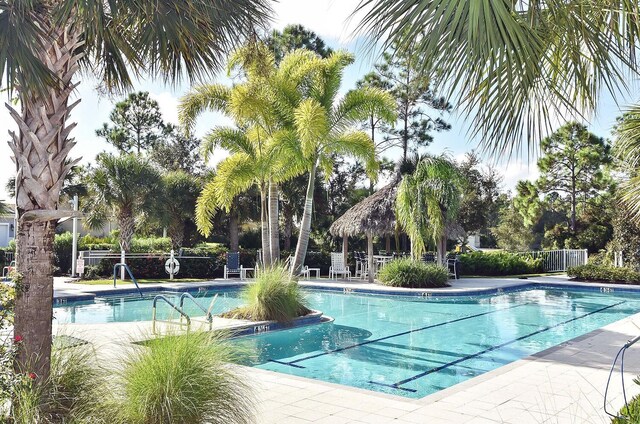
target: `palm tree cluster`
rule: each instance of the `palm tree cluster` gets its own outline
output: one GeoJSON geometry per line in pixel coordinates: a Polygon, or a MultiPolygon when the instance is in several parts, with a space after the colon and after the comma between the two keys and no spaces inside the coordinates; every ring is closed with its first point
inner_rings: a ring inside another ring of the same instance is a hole
{"type": "Polygon", "coordinates": [[[19,109],[6,105],[20,132],[12,133],[10,144],[17,169],[16,186],[16,202],[18,217],[16,260],[21,282],[16,301],[14,330],[25,342],[18,356],[18,365],[46,378],[50,368],[53,286],[52,271],[53,237],[57,219],[66,214],[57,210],[63,181],[77,161],[66,160],[75,143],[70,136],[75,124],[68,122],[71,111],[80,101],[70,102],[70,96],[79,83],[78,78],[81,72],[94,76],[107,91],[121,91],[131,88],[134,77],[146,74],[159,76],[168,82],[177,82],[186,75],[189,79],[199,78],[219,68],[226,52],[265,21],[270,13],[268,2],[261,0],[241,0],[232,2],[199,0],[143,2],[124,0],[92,0],[79,3],[71,0],[47,1],[4,0],[0,4],[0,73],[3,77],[1,88],[16,98],[19,109]]]}
{"type": "Polygon", "coordinates": [[[310,236],[316,174],[320,168],[327,175],[331,175],[336,156],[350,156],[365,163],[367,171],[374,179],[378,164],[373,143],[367,133],[353,128],[373,113],[390,123],[395,120],[395,105],[391,95],[375,88],[354,89],[338,100],[344,68],[353,62],[353,55],[343,52],[333,52],[325,59],[304,48],[287,53],[277,66],[273,54],[263,44],[251,43],[240,49],[229,59],[228,72],[239,71],[244,79],[232,87],[215,84],[197,87],[182,99],[180,107],[180,120],[187,129],[192,128],[198,115],[207,110],[220,111],[235,121],[235,127],[217,127],[211,130],[204,139],[204,152],[210,155],[216,147],[230,151],[230,156],[219,164],[216,175],[205,187],[198,201],[196,216],[198,226],[206,236],[212,229],[211,218],[218,208],[229,210],[236,196],[255,185],[261,193],[261,211],[263,259],[266,266],[279,261],[279,188],[281,184],[303,174],[309,175],[298,243],[291,267],[292,273],[297,274],[303,266],[310,236]]]}

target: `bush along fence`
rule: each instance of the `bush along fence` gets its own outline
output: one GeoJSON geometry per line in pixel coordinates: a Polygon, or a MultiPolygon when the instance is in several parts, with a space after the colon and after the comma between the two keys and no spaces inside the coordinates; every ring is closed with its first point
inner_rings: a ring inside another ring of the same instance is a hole
{"type": "Polygon", "coordinates": [[[559,250],[532,251],[517,253],[518,255],[535,259],[543,259],[543,272],[562,272],[566,271],[571,267],[586,265],[588,260],[588,253],[587,249],[563,249],[559,250]]]}

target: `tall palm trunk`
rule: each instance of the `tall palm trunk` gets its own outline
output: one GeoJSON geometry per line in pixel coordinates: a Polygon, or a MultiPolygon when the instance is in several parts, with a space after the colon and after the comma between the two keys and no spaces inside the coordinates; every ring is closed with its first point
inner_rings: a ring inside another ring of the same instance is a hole
{"type": "Polygon", "coordinates": [[[119,240],[120,248],[126,252],[131,252],[131,247],[132,240],[135,230],[135,220],[132,213],[130,209],[124,207],[118,214],[117,218],[120,232],[119,240]]]}
{"type": "Polygon", "coordinates": [[[229,227],[230,251],[239,251],[239,246],[238,215],[236,210],[233,207],[230,212],[229,221],[229,227]]]}
{"type": "Polygon", "coordinates": [[[291,273],[294,275],[298,275],[302,268],[305,260],[310,237],[311,222],[316,173],[318,164],[318,160],[316,159],[309,174],[308,185],[306,193],[305,204],[298,241],[295,254],[294,261],[291,267],[291,273]]]}
{"type": "Polygon", "coordinates": [[[183,245],[184,237],[184,222],[180,220],[174,220],[169,226],[168,231],[168,235],[171,241],[172,249],[177,251],[183,245]]]}
{"type": "Polygon", "coordinates": [[[291,248],[291,240],[293,229],[293,212],[290,208],[285,206],[283,209],[284,227],[283,226],[284,248],[285,251],[289,251],[291,248]]]}
{"type": "Polygon", "coordinates": [[[268,208],[267,191],[267,187],[264,183],[260,185],[261,205],[261,229],[262,249],[262,253],[264,266],[270,266],[272,262],[271,255],[270,244],[269,229],[268,208]]]}
{"type": "Polygon", "coordinates": [[[53,279],[52,273],[53,241],[57,219],[69,214],[57,211],[60,193],[65,176],[78,160],[65,163],[69,151],[75,144],[68,136],[75,124],[66,125],[70,112],[79,101],[69,105],[69,96],[75,87],[71,81],[77,69],[79,37],[60,26],[55,31],[49,26],[50,22],[43,18],[43,32],[50,37],[42,40],[37,52],[41,59],[60,80],[60,85],[49,90],[47,94],[35,93],[27,87],[19,87],[18,92],[22,110],[21,115],[7,104],[9,111],[19,128],[19,136],[12,132],[10,144],[17,167],[16,184],[16,204],[18,216],[16,269],[19,274],[16,295],[14,334],[24,339],[16,361],[16,370],[34,372],[39,376],[38,381],[42,381],[49,375],[51,346],[53,279]]]}
{"type": "Polygon", "coordinates": [[[270,253],[272,262],[276,262],[280,259],[279,220],[279,194],[278,185],[273,182],[269,182],[269,223],[270,253]]]}

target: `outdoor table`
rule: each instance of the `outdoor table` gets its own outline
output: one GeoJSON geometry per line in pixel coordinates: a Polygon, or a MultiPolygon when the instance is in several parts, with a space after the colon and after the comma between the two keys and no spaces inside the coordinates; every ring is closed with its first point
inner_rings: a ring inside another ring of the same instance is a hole
{"type": "Polygon", "coordinates": [[[373,255],[375,271],[376,274],[384,265],[394,259],[392,255],[373,255]]]}

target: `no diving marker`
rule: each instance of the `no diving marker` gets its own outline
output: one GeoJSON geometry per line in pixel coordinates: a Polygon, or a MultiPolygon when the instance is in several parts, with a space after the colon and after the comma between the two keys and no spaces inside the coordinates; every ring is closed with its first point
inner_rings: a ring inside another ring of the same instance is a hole
{"type": "Polygon", "coordinates": [[[180,266],[178,260],[174,258],[169,258],[165,263],[165,270],[168,274],[173,275],[177,274],[179,272],[180,266]]]}

